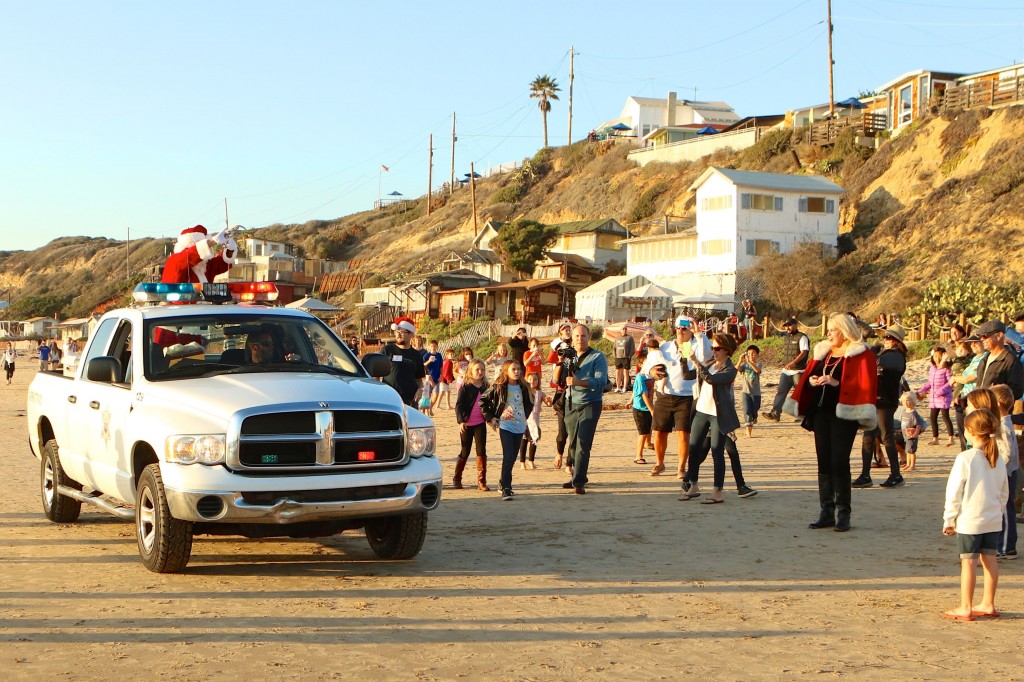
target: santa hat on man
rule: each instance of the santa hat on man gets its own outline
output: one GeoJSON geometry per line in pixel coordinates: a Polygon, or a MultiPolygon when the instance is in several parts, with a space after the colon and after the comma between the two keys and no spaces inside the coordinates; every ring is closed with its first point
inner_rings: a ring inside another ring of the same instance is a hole
{"type": "Polygon", "coordinates": [[[197,225],[196,226],[184,229],[179,236],[174,249],[174,253],[179,253],[201,241],[205,241],[208,237],[208,231],[203,225],[197,225]]]}
{"type": "Polygon", "coordinates": [[[391,331],[403,330],[411,334],[416,334],[416,326],[412,319],[403,316],[401,317],[397,317],[391,327],[391,331]]]}

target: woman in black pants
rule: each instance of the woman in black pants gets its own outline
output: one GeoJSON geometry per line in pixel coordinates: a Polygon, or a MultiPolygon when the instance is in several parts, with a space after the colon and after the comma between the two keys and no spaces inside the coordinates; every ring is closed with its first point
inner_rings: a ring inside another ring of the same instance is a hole
{"type": "Polygon", "coordinates": [[[877,443],[880,441],[888,459],[890,473],[886,481],[880,484],[883,488],[891,488],[903,485],[898,453],[895,442],[893,422],[899,401],[906,364],[907,349],[903,342],[905,331],[902,326],[896,324],[883,331],[883,347],[877,357],[878,377],[877,416],[878,425],[875,429],[865,432],[862,441],[862,468],[860,476],[851,483],[853,488],[866,488],[872,486],[870,471],[877,443]]]}
{"type": "Polygon", "coordinates": [[[850,456],[858,428],[873,429],[876,425],[877,365],[875,356],[862,341],[862,333],[853,318],[845,314],[836,314],[828,320],[827,339],[815,346],[811,360],[803,374],[793,395],[798,407],[798,414],[803,415],[803,428],[813,431],[817,461],[820,514],[809,526],[813,529],[831,527],[840,532],[850,530],[851,497],[850,456]]]}

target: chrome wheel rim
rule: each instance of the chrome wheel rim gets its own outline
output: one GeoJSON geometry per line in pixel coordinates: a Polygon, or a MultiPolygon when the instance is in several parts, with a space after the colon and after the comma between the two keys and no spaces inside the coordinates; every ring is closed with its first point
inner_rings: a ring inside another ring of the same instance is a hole
{"type": "Polygon", "coordinates": [[[44,504],[48,510],[52,507],[55,493],[55,488],[53,464],[52,459],[48,458],[44,461],[43,470],[42,492],[44,504]]]}
{"type": "Polygon", "coordinates": [[[151,488],[147,486],[141,489],[138,504],[137,529],[139,541],[146,554],[150,553],[155,545],[156,531],[156,519],[155,502],[151,488]]]}

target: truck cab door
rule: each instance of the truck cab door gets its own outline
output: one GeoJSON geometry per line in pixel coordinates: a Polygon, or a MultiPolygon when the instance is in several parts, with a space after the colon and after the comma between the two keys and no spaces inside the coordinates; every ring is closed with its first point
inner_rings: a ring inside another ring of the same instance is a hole
{"type": "Polygon", "coordinates": [[[81,386],[76,404],[77,416],[76,432],[83,442],[86,469],[84,478],[78,480],[92,488],[125,500],[132,500],[134,495],[127,429],[132,408],[133,356],[132,350],[133,338],[131,321],[120,320],[112,334],[105,354],[121,363],[118,376],[99,379],[89,379],[87,365],[79,377],[81,386]]]}
{"type": "MultiPolygon", "coordinates": [[[[62,403],[63,419],[52,420],[59,449],[62,468],[74,480],[88,485],[91,467],[87,459],[87,440],[82,429],[84,424],[93,416],[88,408],[88,401],[84,396],[92,391],[84,380],[84,373],[79,371],[73,380],[67,382],[67,389],[62,391],[58,398],[62,403]]],[[[93,357],[106,356],[113,332],[117,328],[119,320],[111,318],[103,321],[91,335],[82,357],[80,370],[93,357]]]]}

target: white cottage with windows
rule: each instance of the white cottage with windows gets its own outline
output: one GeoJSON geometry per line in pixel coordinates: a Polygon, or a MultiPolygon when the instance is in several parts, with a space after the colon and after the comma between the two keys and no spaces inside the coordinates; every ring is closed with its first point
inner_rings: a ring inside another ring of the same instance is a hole
{"type": "Polygon", "coordinates": [[[737,283],[737,273],[754,264],[758,256],[773,252],[787,253],[799,242],[813,241],[835,248],[838,236],[838,202],[843,189],[823,177],[755,172],[709,167],[689,188],[696,193],[697,218],[696,228],[675,234],[653,235],[626,240],[628,274],[641,276],[690,296],[711,293],[742,298],[746,292],[743,285],[737,283]]]}

